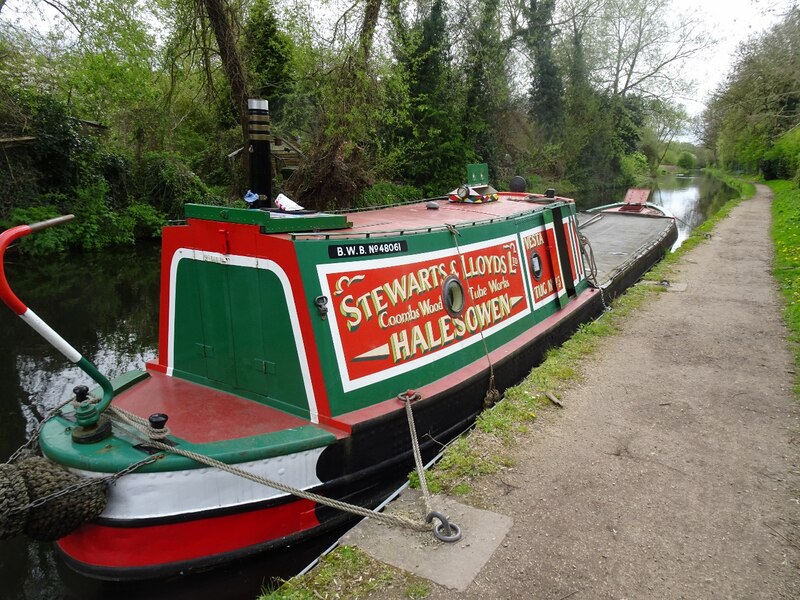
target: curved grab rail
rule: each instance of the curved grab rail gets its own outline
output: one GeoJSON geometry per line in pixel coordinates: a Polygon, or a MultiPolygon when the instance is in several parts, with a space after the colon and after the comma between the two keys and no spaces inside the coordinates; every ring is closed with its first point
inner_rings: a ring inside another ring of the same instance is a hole
{"type": "Polygon", "coordinates": [[[6,249],[14,241],[35,232],[70,221],[75,216],[70,214],[32,224],[17,226],[0,233],[0,299],[16,314],[49,343],[69,360],[74,363],[102,387],[103,398],[96,404],[84,403],[77,412],[77,421],[79,425],[89,427],[97,424],[100,413],[108,407],[114,395],[114,390],[110,381],[98,371],[97,367],[83,356],[19,299],[8,284],[4,268],[4,257],[6,249]]]}

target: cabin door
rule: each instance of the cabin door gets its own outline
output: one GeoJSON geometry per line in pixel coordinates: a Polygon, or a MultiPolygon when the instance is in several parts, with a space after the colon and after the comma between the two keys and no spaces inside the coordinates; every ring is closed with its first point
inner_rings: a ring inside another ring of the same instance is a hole
{"type": "Polygon", "coordinates": [[[182,261],[179,279],[178,307],[175,326],[175,366],[177,375],[189,374],[206,378],[209,386],[236,392],[252,398],[260,397],[266,403],[302,416],[308,416],[308,405],[298,356],[294,330],[288,315],[287,301],[279,277],[270,270],[247,266],[236,266],[197,261],[182,261]]]}

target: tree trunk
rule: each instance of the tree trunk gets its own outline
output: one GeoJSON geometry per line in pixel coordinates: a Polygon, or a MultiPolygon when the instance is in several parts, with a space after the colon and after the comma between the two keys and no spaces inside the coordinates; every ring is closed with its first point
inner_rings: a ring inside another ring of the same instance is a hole
{"type": "Polygon", "coordinates": [[[370,54],[374,35],[380,11],[382,0],[367,0],[359,38],[361,59],[362,65],[366,69],[370,54]]]}
{"type": "Polygon", "coordinates": [[[231,21],[229,17],[229,8],[225,0],[201,0],[205,8],[211,27],[216,39],[222,64],[231,88],[232,95],[242,129],[245,145],[247,145],[248,117],[247,101],[250,94],[247,78],[239,53],[231,21]]]}

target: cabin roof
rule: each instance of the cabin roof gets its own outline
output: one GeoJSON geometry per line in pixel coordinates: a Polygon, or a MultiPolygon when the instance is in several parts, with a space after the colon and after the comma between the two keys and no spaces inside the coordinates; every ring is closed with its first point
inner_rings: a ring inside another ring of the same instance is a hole
{"type": "Polygon", "coordinates": [[[501,193],[498,201],[479,203],[466,203],[450,202],[444,198],[367,210],[353,211],[344,214],[352,226],[345,230],[335,231],[296,233],[295,237],[309,238],[328,237],[355,237],[388,234],[395,235],[445,227],[450,224],[455,226],[488,221],[496,219],[501,220],[535,212],[554,201],[571,201],[565,198],[552,199],[537,195],[525,194],[501,193]],[[437,209],[427,207],[433,204],[438,205],[437,209]]]}
{"type": "Polygon", "coordinates": [[[294,237],[312,238],[355,237],[388,234],[406,233],[494,220],[502,220],[535,212],[552,202],[572,202],[565,198],[546,198],[540,195],[517,193],[501,193],[496,201],[479,203],[451,202],[445,198],[337,213],[308,211],[286,212],[273,209],[243,209],[191,204],[185,206],[186,218],[254,225],[260,226],[263,233],[272,234],[284,234],[294,237]]]}

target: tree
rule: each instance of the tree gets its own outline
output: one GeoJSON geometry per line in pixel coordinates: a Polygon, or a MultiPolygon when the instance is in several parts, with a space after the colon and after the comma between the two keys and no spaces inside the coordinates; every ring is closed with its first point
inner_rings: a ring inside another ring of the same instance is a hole
{"type": "Polygon", "coordinates": [[[645,124],[647,135],[643,140],[640,148],[647,158],[651,173],[656,173],[664,159],[674,138],[684,130],[689,122],[689,117],[683,106],[656,98],[646,101],[644,106],[645,116],[645,124]]]}
{"type": "Polygon", "coordinates": [[[607,0],[597,36],[599,63],[594,71],[599,83],[612,94],[623,96],[632,93],[648,96],[667,98],[686,90],[688,83],[679,69],[684,61],[709,47],[713,42],[706,32],[702,31],[700,22],[691,15],[679,15],[669,22],[666,17],[670,12],[669,0],[607,0]]]}
{"type": "Polygon", "coordinates": [[[270,112],[273,120],[279,121],[282,115],[283,100],[291,87],[293,77],[292,68],[293,43],[290,37],[281,31],[273,11],[271,0],[255,0],[250,8],[243,32],[242,45],[244,60],[254,93],[259,97],[270,100],[270,112]]]}
{"type": "Polygon", "coordinates": [[[372,45],[383,0],[365,0],[357,35],[354,39],[342,43],[342,50],[338,56],[328,55],[335,63],[323,76],[323,80],[317,90],[319,95],[313,139],[307,161],[287,181],[286,187],[302,204],[319,208],[353,206],[358,195],[370,183],[369,164],[372,157],[367,153],[377,127],[376,113],[381,106],[375,100],[380,97],[378,84],[371,66],[372,45]]]}
{"type": "Polygon", "coordinates": [[[783,20],[766,33],[739,46],[737,59],[728,78],[715,93],[704,115],[704,142],[717,151],[718,159],[726,166],[754,171],[779,137],[800,123],[800,15],[800,9],[792,9],[783,20]]]}
{"type": "Polygon", "coordinates": [[[466,79],[465,88],[464,126],[466,142],[475,152],[481,161],[488,163],[490,179],[495,181],[500,177],[499,168],[507,153],[502,150],[504,127],[500,117],[508,108],[510,92],[507,63],[508,47],[502,38],[499,0],[486,0],[474,11],[467,11],[470,17],[475,16],[468,21],[468,27],[474,33],[464,41],[465,57],[463,67],[466,79]]]}
{"type": "Polygon", "coordinates": [[[250,86],[237,44],[236,16],[225,0],[196,0],[203,4],[212,30],[216,39],[219,54],[231,91],[231,95],[241,126],[246,146],[248,127],[248,114],[247,101],[251,95],[250,86]]]}

